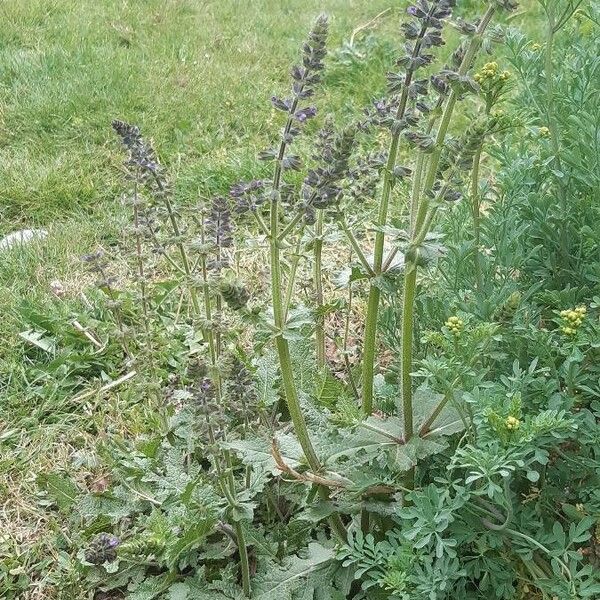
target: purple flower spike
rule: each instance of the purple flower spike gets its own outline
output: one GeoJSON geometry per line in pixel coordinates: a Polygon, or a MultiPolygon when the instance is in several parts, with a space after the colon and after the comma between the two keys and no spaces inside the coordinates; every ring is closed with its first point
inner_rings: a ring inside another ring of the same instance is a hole
{"type": "Polygon", "coordinates": [[[298,121],[302,123],[311,118],[316,117],[317,111],[315,107],[307,107],[296,112],[294,116],[298,121]]]}

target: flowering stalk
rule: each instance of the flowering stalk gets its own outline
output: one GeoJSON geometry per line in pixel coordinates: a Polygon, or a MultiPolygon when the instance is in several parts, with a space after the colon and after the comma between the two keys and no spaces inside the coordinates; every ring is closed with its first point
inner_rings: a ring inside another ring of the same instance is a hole
{"type": "MultiPolygon", "coordinates": [[[[282,275],[280,249],[281,241],[279,227],[283,168],[298,168],[300,158],[286,155],[288,146],[299,133],[298,129],[294,126],[296,122],[303,122],[315,114],[315,110],[311,108],[299,109],[300,101],[313,95],[313,86],[319,82],[319,71],[323,69],[323,62],[328,25],[326,17],[321,16],[317,20],[303,49],[303,66],[294,67],[292,71],[294,82],[292,100],[283,100],[273,97],[273,105],[288,114],[279,147],[276,151],[268,151],[275,162],[271,193],[269,227],[269,236],[271,288],[274,324],[276,330],[275,341],[278,356],[285,399],[296,434],[310,468],[315,474],[321,470],[321,463],[314,449],[300,403],[295,381],[288,341],[284,336],[286,321],[286,314],[282,292],[282,275]]],[[[345,540],[346,530],[338,514],[330,518],[331,527],[339,537],[345,540]]],[[[329,499],[329,491],[325,486],[319,486],[319,493],[323,499],[329,499]]]]}
{"type": "MultiPolygon", "coordinates": [[[[142,138],[138,127],[118,120],[113,120],[112,127],[121,138],[123,145],[127,148],[129,155],[128,165],[135,168],[138,172],[140,179],[155,196],[162,201],[167,213],[180,255],[181,261],[181,266],[177,265],[176,269],[185,275],[186,285],[189,292],[193,310],[196,317],[200,317],[202,312],[197,293],[193,280],[193,270],[184,244],[182,240],[182,233],[176,212],[170,200],[165,178],[160,164],[151,145],[142,138]]],[[[165,253],[170,263],[173,264],[173,260],[165,253]]]]}
{"type": "MultiPolygon", "coordinates": [[[[317,367],[320,369],[326,365],[325,352],[325,325],[323,286],[322,261],[325,209],[332,209],[338,219],[342,211],[336,210],[344,194],[343,181],[349,174],[349,163],[356,135],[356,127],[350,126],[338,132],[334,129],[332,122],[329,118],[319,134],[316,150],[313,157],[316,162],[315,166],[309,169],[302,188],[302,199],[304,203],[305,220],[314,220],[313,263],[313,273],[316,301],[316,325],[315,330],[317,367]]],[[[352,235],[348,232],[351,240],[352,235]]]]}
{"type": "MultiPolygon", "coordinates": [[[[416,213],[411,220],[414,224],[411,241],[406,256],[404,289],[403,293],[401,325],[402,333],[401,378],[402,410],[404,422],[404,431],[405,441],[410,440],[414,434],[413,425],[413,398],[412,393],[413,349],[414,306],[415,302],[419,249],[427,234],[436,210],[435,205],[430,211],[430,197],[433,190],[444,143],[454,109],[460,93],[455,87],[448,97],[437,133],[434,149],[429,159],[426,176],[422,187],[418,181],[412,188],[420,191],[419,200],[414,206],[416,213]]],[[[458,71],[458,77],[465,77],[480,46],[482,37],[496,10],[496,4],[491,4],[482,18],[468,46],[458,71]]]]}
{"type": "MultiPolygon", "coordinates": [[[[206,331],[216,399],[218,406],[223,405],[221,376],[218,370],[218,364],[220,352],[220,341],[215,334],[212,325],[213,319],[207,258],[206,249],[206,233],[203,221],[201,227],[201,247],[200,262],[203,286],[205,319],[208,324],[206,331]]],[[[211,218],[208,222],[215,246],[216,256],[216,268],[220,270],[221,252],[221,247],[231,242],[228,211],[225,206],[223,198],[215,198],[213,202],[211,218]]],[[[227,469],[224,478],[222,469],[220,465],[221,457],[215,452],[214,459],[218,474],[222,483],[221,487],[231,510],[235,509],[237,505],[235,479],[233,473],[232,459],[229,450],[222,449],[227,469]]],[[[233,526],[235,532],[240,560],[240,565],[243,594],[249,598],[251,590],[249,562],[248,553],[244,530],[240,522],[234,519],[233,526]]],[[[214,435],[210,435],[213,439],[211,444],[214,448],[214,435]]],[[[223,441],[226,441],[225,432],[223,432],[223,441]]],[[[209,421],[209,431],[211,431],[211,426],[209,421]]]]}
{"type": "MultiPolygon", "coordinates": [[[[383,265],[385,235],[382,229],[387,223],[389,204],[395,177],[394,172],[397,160],[402,128],[399,124],[405,116],[411,83],[415,72],[419,65],[418,61],[423,44],[423,40],[430,25],[430,20],[439,9],[438,2],[432,2],[429,12],[423,20],[420,30],[417,35],[407,66],[395,119],[397,124],[392,133],[387,161],[384,170],[383,187],[379,205],[377,221],[377,230],[374,247],[373,270],[375,277],[381,274],[383,265]]],[[[373,388],[376,344],[377,324],[381,291],[372,281],[369,290],[363,348],[362,389],[362,411],[367,415],[371,414],[373,409],[373,388]]]]}

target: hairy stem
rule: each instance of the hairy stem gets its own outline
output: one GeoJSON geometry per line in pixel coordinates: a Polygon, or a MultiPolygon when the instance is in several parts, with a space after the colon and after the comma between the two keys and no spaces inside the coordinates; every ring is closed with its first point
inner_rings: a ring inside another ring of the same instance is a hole
{"type": "Polygon", "coordinates": [[[317,210],[317,216],[315,224],[314,253],[314,280],[316,299],[316,307],[317,311],[315,337],[316,335],[316,355],[317,367],[320,371],[325,365],[325,329],[324,331],[325,317],[323,310],[324,303],[323,292],[322,257],[323,243],[323,229],[324,217],[323,210],[317,210]]]}
{"type": "MultiPolygon", "coordinates": [[[[359,392],[355,382],[348,354],[348,345],[350,329],[350,323],[352,311],[353,293],[351,281],[348,286],[348,297],[346,314],[342,347],[342,352],[350,384],[357,402],[360,398],[359,392]]],[[[350,258],[349,262],[351,262],[351,253],[350,258]]]]}
{"type": "Polygon", "coordinates": [[[476,286],[479,291],[483,286],[483,281],[481,259],[480,249],[481,237],[481,220],[480,207],[479,184],[479,175],[482,150],[481,145],[476,151],[473,158],[470,190],[471,194],[473,226],[474,246],[474,263],[476,279],[476,286]]]}
{"type": "MultiPolygon", "coordinates": [[[[285,399],[295,432],[311,470],[317,474],[321,469],[321,463],[314,449],[300,403],[294,377],[293,368],[287,339],[283,335],[286,320],[283,302],[280,247],[279,220],[280,191],[282,172],[282,164],[287,147],[286,141],[293,124],[293,117],[299,104],[297,95],[290,108],[288,117],[280,144],[273,179],[273,191],[270,205],[269,240],[270,256],[271,288],[274,323],[276,331],[275,338],[285,399]]],[[[330,517],[329,521],[333,531],[342,541],[346,540],[347,533],[338,513],[330,517]]],[[[329,490],[323,486],[318,486],[318,493],[325,500],[329,500],[329,490]]]]}
{"type": "Polygon", "coordinates": [[[338,218],[338,223],[350,243],[366,273],[371,277],[376,276],[372,268],[364,254],[356,238],[348,226],[348,225],[343,217],[338,218]]]}
{"type": "MultiPolygon", "coordinates": [[[[367,416],[373,412],[373,386],[376,348],[377,326],[380,299],[381,293],[379,288],[372,282],[370,286],[367,307],[363,347],[362,392],[362,409],[367,416]]],[[[397,130],[392,135],[387,162],[384,170],[383,187],[379,205],[377,223],[378,229],[376,233],[374,249],[373,268],[375,276],[381,275],[383,265],[385,236],[382,229],[387,224],[389,204],[394,181],[394,171],[398,154],[401,130],[397,130]]],[[[403,118],[406,110],[408,99],[408,91],[411,84],[414,72],[414,68],[408,68],[406,74],[395,119],[399,120],[403,118]]],[[[418,56],[427,27],[426,22],[422,27],[413,48],[412,57],[418,56]]],[[[436,6],[434,2],[430,11],[433,11],[436,6]]]]}
{"type": "Polygon", "coordinates": [[[242,577],[242,588],[244,596],[249,597],[251,592],[250,573],[249,558],[243,528],[240,522],[235,522],[233,526],[235,531],[238,549],[240,556],[240,565],[242,577]]]}
{"type": "MultiPolygon", "coordinates": [[[[429,214],[429,197],[434,186],[444,143],[459,94],[454,89],[448,98],[437,133],[435,148],[430,158],[424,183],[420,192],[420,200],[412,205],[417,215],[410,220],[414,225],[410,250],[407,254],[405,280],[402,304],[402,325],[401,387],[405,440],[409,441],[413,434],[413,397],[412,382],[413,360],[414,304],[415,303],[419,252],[419,246],[427,234],[432,218],[429,214]]],[[[490,22],[495,10],[495,5],[490,5],[480,22],[476,33],[471,40],[459,69],[459,75],[466,75],[480,46],[483,34],[490,22]]]]}
{"type": "Polygon", "coordinates": [[[297,271],[301,257],[301,253],[303,229],[303,227],[298,234],[298,238],[295,250],[295,253],[292,259],[288,278],[287,289],[284,304],[284,319],[286,321],[293,295],[297,271]]]}

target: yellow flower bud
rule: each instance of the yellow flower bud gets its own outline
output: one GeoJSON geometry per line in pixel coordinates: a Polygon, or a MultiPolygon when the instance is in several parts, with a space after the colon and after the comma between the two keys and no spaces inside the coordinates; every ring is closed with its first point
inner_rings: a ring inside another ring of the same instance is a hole
{"type": "Polygon", "coordinates": [[[543,126],[541,127],[540,127],[538,132],[541,138],[548,138],[550,135],[550,130],[548,127],[544,126],[543,126]]]}
{"type": "Polygon", "coordinates": [[[511,430],[515,430],[519,428],[520,424],[520,420],[513,416],[508,416],[505,422],[507,429],[511,430]]]}

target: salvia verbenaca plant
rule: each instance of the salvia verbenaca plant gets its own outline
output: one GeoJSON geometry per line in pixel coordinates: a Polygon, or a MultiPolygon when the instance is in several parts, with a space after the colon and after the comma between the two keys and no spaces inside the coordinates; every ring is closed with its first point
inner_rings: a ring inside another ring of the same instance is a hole
{"type": "MultiPolygon", "coordinates": [[[[437,74],[418,80],[420,71],[431,65],[434,59],[431,50],[443,44],[442,29],[455,3],[442,1],[420,4],[409,8],[408,13],[414,19],[403,26],[408,52],[397,64],[404,70],[388,75],[389,95],[376,103],[363,124],[363,128],[382,127],[389,131],[390,143],[385,164],[381,170],[382,180],[372,263],[368,261],[357,240],[337,211],[340,194],[338,190],[317,201],[317,208],[328,209],[335,208],[342,226],[371,281],[369,291],[363,346],[362,403],[364,414],[369,415],[373,408],[373,379],[376,361],[377,324],[381,292],[378,281],[389,261],[384,256],[385,228],[388,223],[392,193],[402,178],[412,175],[409,219],[410,227],[405,255],[402,330],[401,398],[398,403],[404,418],[404,435],[406,442],[413,436],[412,367],[413,315],[417,275],[422,249],[437,211],[446,200],[457,198],[447,180],[441,179],[446,138],[456,104],[466,93],[477,91],[478,87],[469,72],[485,31],[495,11],[502,8],[512,9],[512,3],[492,3],[477,25],[471,28],[463,26],[468,32],[468,39],[452,54],[452,64],[437,74]],[[418,153],[414,170],[396,165],[402,140],[406,141],[418,153]],[[428,102],[431,85],[436,95],[428,102]]],[[[320,60],[313,64],[310,58],[314,45],[324,45],[325,22],[320,19],[305,50],[304,71],[294,68],[293,98],[274,102],[276,107],[288,114],[279,151],[269,149],[261,157],[275,160],[274,177],[270,192],[270,225],[265,227],[271,244],[271,264],[273,303],[276,329],[283,330],[285,311],[280,296],[281,282],[280,243],[296,224],[302,227],[305,211],[291,216],[281,232],[279,213],[281,198],[282,174],[288,169],[300,169],[300,157],[286,154],[288,147],[301,130],[294,123],[306,120],[306,111],[296,112],[304,97],[301,73],[305,78],[312,68],[320,71],[323,49],[319,50],[320,60]]],[[[299,405],[287,340],[282,332],[276,338],[286,398],[295,428],[312,469],[318,472],[320,464],[312,445],[299,405]]],[[[317,179],[311,171],[305,181],[303,205],[315,206],[306,184],[317,179]]],[[[340,144],[344,159],[338,162],[345,168],[349,151],[340,144]]],[[[349,148],[354,137],[342,134],[349,148]]],[[[326,180],[322,187],[328,191],[326,180]]],[[[314,94],[311,86],[309,96],[314,94]]]]}
{"type": "MultiPolygon", "coordinates": [[[[395,190],[402,178],[412,177],[408,219],[410,226],[406,245],[403,295],[401,393],[398,404],[404,418],[404,436],[407,441],[414,435],[412,370],[413,316],[418,269],[426,240],[438,210],[447,200],[456,198],[443,164],[447,136],[457,102],[467,93],[477,91],[478,86],[469,73],[487,28],[496,11],[515,8],[513,2],[492,2],[479,21],[471,26],[462,25],[467,37],[452,55],[451,63],[440,72],[430,75],[428,70],[434,61],[432,50],[443,45],[442,30],[455,5],[453,1],[440,0],[433,2],[422,2],[407,9],[411,20],[403,26],[408,54],[397,61],[400,71],[388,74],[389,94],[368,111],[362,129],[383,128],[389,132],[390,142],[385,163],[381,168],[381,189],[372,262],[367,259],[355,236],[347,226],[340,206],[342,191],[336,182],[349,177],[348,163],[355,137],[353,128],[339,134],[337,143],[331,141],[332,135],[325,130],[320,137],[320,145],[329,157],[329,168],[309,170],[300,195],[300,209],[282,212],[283,197],[291,194],[284,180],[286,171],[301,169],[302,159],[288,150],[301,132],[302,123],[316,115],[316,108],[305,104],[313,97],[323,66],[327,25],[324,17],[318,20],[304,48],[303,64],[292,69],[292,92],[289,98],[273,98],[273,105],[287,115],[279,146],[262,152],[260,158],[274,162],[272,182],[252,182],[235,186],[231,195],[243,201],[242,210],[253,208],[252,212],[270,244],[271,287],[276,342],[287,404],[296,432],[312,470],[318,472],[321,465],[310,438],[299,401],[288,343],[285,334],[287,308],[281,293],[282,286],[281,247],[292,234],[298,234],[314,218],[307,209],[333,212],[349,240],[370,280],[362,358],[362,405],[365,415],[371,414],[373,407],[373,382],[376,360],[377,325],[381,293],[379,280],[389,262],[384,255],[385,231],[395,190]],[[417,156],[414,169],[396,165],[403,140],[413,149],[417,156]],[[268,222],[261,216],[264,204],[269,208],[268,222]]],[[[316,237],[315,274],[319,273],[322,230],[322,213],[316,219],[316,237]]],[[[321,321],[317,326],[318,362],[323,363],[323,342],[321,321]]],[[[322,302],[320,288],[316,282],[318,302],[322,302]]]]}
{"type": "MultiPolygon", "coordinates": [[[[207,375],[200,378],[194,396],[205,420],[205,432],[208,438],[207,448],[212,454],[217,480],[217,485],[228,504],[228,514],[240,559],[240,578],[245,596],[250,594],[250,568],[242,518],[238,514],[237,491],[229,451],[218,447],[218,443],[227,443],[227,427],[219,425],[219,415],[224,406],[223,391],[226,384],[222,371],[222,298],[237,311],[247,303],[247,292],[239,283],[223,278],[222,273],[229,265],[225,253],[232,244],[232,221],[228,201],[222,197],[216,197],[188,221],[184,221],[173,205],[170,189],[164,172],[151,146],[142,137],[137,127],[115,120],[112,125],[128,151],[127,166],[132,175],[136,197],[140,194],[139,188],[144,187],[155,210],[165,215],[166,226],[170,228],[170,235],[160,234],[156,224],[147,219],[142,224],[138,212],[134,211],[136,229],[146,225],[145,238],[149,239],[161,256],[166,257],[181,279],[182,286],[189,294],[193,320],[201,329],[209,351],[207,375]],[[180,259],[178,263],[168,254],[170,245],[177,247],[180,259]]],[[[245,378],[242,363],[236,362],[231,370],[233,388],[245,378]]],[[[139,207],[140,201],[134,198],[134,205],[139,207]]],[[[141,232],[137,243],[141,246],[141,232]]],[[[136,254],[143,255],[140,247],[136,254]]],[[[234,400],[236,393],[230,393],[234,400]]]]}
{"type": "Polygon", "coordinates": [[[120,137],[129,155],[126,165],[131,172],[138,186],[143,184],[150,196],[155,209],[160,212],[165,213],[171,232],[170,238],[160,239],[155,225],[151,219],[146,218],[144,224],[155,245],[155,250],[165,257],[177,271],[185,277],[185,284],[190,296],[192,308],[196,318],[200,318],[202,311],[198,295],[198,284],[195,279],[194,266],[185,244],[180,216],[175,208],[171,199],[171,192],[165,171],[160,164],[152,146],[142,138],[138,127],[117,120],[113,122],[113,128],[120,137]],[[173,244],[178,250],[180,258],[180,264],[174,263],[166,249],[173,244]]]}
{"type": "MultiPolygon", "coordinates": [[[[319,597],[317,583],[300,590],[289,582],[315,573],[341,598],[415,599],[457,597],[526,597],[532,580],[545,594],[574,599],[579,590],[596,590],[593,576],[575,549],[591,538],[591,517],[584,515],[567,531],[559,524],[549,533],[533,507],[514,511],[522,499],[543,495],[535,485],[565,453],[578,427],[592,438],[591,416],[576,420],[560,407],[530,415],[523,409],[523,397],[533,379],[544,395],[550,378],[557,394],[577,389],[574,365],[589,343],[587,308],[574,302],[556,315],[557,332],[542,331],[552,367],[521,369],[516,358],[512,373],[499,372],[499,382],[486,380],[502,348],[500,330],[512,323],[524,299],[515,291],[494,308],[494,323],[476,323],[465,311],[466,299],[442,310],[437,327],[422,334],[427,354],[417,365],[413,359],[419,275],[441,252],[440,235],[434,230],[439,216],[466,197],[473,227],[475,290],[488,290],[480,261],[482,158],[491,140],[514,124],[498,107],[511,88],[511,76],[491,60],[476,71],[474,65],[495,13],[516,9],[513,0],[493,0],[479,18],[471,22],[453,17],[454,0],[421,0],[407,10],[404,52],[388,77],[387,93],[366,109],[360,121],[339,127],[326,118],[306,160],[298,142],[310,121],[318,119],[318,95],[326,60],[327,19],[320,16],[303,47],[301,63],[292,68],[290,93],[270,100],[284,122],[277,143],[259,154],[272,176],[233,184],[228,197],[216,196],[184,216],[176,206],[163,168],[137,128],[118,121],[113,124],[128,152],[127,167],[132,188],[137,261],[141,264],[150,249],[169,264],[188,298],[192,323],[202,334],[203,347],[193,354],[183,393],[195,418],[182,463],[195,466],[179,476],[187,483],[176,506],[185,513],[195,492],[209,481],[221,500],[200,498],[208,516],[191,527],[190,552],[176,541],[173,556],[163,541],[151,550],[173,579],[192,570],[215,598],[254,597],[319,597]],[[354,281],[367,292],[360,378],[346,362],[352,394],[330,373],[327,354],[327,288],[323,268],[329,230],[348,242],[341,256],[353,256],[342,351],[346,354],[354,281]],[[253,220],[268,248],[271,311],[257,312],[230,256],[236,240],[232,210],[253,220]],[[296,303],[296,286],[305,256],[311,256],[311,312],[296,303]],[[290,578],[269,587],[269,579],[292,545],[296,553],[290,578]],[[334,558],[329,534],[338,541],[337,559],[359,582],[354,584],[320,567],[334,558]],[[443,65],[438,55],[450,22],[462,38],[443,65]],[[249,358],[242,348],[247,326],[261,327],[256,355],[249,358]],[[372,211],[376,222],[359,236],[352,210],[372,211]],[[315,404],[337,408],[333,417],[307,400],[306,380],[319,386],[315,404]],[[447,462],[438,456],[449,445],[447,435],[460,432],[463,436],[447,462]],[[394,321],[382,306],[399,292],[401,311],[394,321]],[[394,338],[392,359],[379,352],[379,337],[394,338]],[[303,519],[294,520],[290,506],[310,507],[303,519]],[[475,102],[457,118],[459,102],[470,95],[475,102]],[[230,564],[218,563],[217,572],[208,566],[222,550],[230,564]],[[316,533],[310,522],[327,521],[330,529],[316,533]],[[213,535],[203,564],[199,544],[213,535]],[[417,462],[431,459],[434,466],[415,473],[417,462]],[[264,353],[264,339],[274,342],[274,354],[264,353]],[[282,412],[292,423],[277,431],[282,412]],[[508,555],[508,576],[497,564],[508,555]],[[299,491],[293,482],[303,482],[310,492],[299,491]],[[477,548],[467,559],[460,548],[477,548]],[[275,471],[284,475],[271,486],[275,471]],[[267,395],[272,412],[264,410],[267,395]]],[[[111,562],[140,548],[106,533],[93,538],[84,558],[93,565],[111,562]]],[[[178,421],[160,441],[166,456],[155,470],[171,473],[173,442],[184,428],[178,421]]],[[[162,537],[172,534],[170,523],[159,527],[162,537]]],[[[148,276],[143,264],[137,268],[140,282],[148,276]]],[[[136,464],[138,476],[145,483],[149,475],[136,464]]],[[[164,507],[154,500],[153,515],[164,507]]],[[[149,298],[143,310],[153,313],[149,298]]]]}
{"type": "MultiPolygon", "coordinates": [[[[329,134],[324,132],[321,152],[333,159],[331,164],[310,171],[305,180],[300,209],[281,230],[281,212],[284,197],[290,193],[283,176],[288,171],[300,170],[302,165],[301,157],[288,151],[300,133],[303,124],[316,115],[316,108],[308,104],[320,82],[326,53],[326,41],[328,29],[327,19],[323,15],[316,22],[303,49],[302,64],[293,67],[291,73],[293,81],[290,96],[286,98],[272,97],[272,105],[287,115],[279,144],[262,152],[259,158],[273,163],[273,179],[269,182],[239,184],[232,189],[232,196],[241,200],[241,210],[247,210],[250,206],[259,226],[269,239],[273,325],[285,398],[295,431],[311,469],[315,473],[321,471],[321,464],[310,437],[294,379],[293,367],[288,341],[285,335],[287,307],[282,293],[283,287],[281,256],[281,245],[296,226],[305,227],[305,216],[312,220],[312,212],[338,200],[340,192],[336,187],[336,183],[341,177],[347,158],[351,133],[334,141],[329,134]],[[267,203],[269,211],[268,222],[264,221],[258,209],[267,203]],[[261,202],[247,199],[260,189],[261,202]]],[[[333,527],[341,538],[345,537],[345,529],[338,514],[331,517],[333,527]]],[[[326,501],[329,497],[329,490],[324,486],[320,486],[319,491],[326,501]]],[[[322,217],[317,218],[317,227],[322,227],[322,217]]]]}

